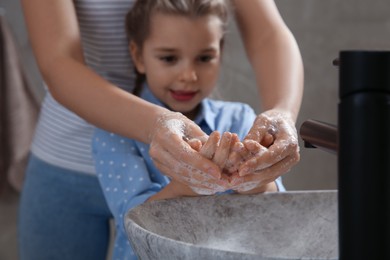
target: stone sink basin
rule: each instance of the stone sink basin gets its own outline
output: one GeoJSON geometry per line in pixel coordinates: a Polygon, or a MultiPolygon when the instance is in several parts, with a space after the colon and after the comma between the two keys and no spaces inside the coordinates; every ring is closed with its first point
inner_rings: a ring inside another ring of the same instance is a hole
{"type": "Polygon", "coordinates": [[[130,241],[136,253],[140,259],[259,259],[271,260],[282,259],[338,259],[338,227],[337,204],[337,191],[295,191],[297,192],[273,193],[254,195],[222,195],[157,201],[146,203],[128,212],[125,219],[125,226],[130,241]]]}

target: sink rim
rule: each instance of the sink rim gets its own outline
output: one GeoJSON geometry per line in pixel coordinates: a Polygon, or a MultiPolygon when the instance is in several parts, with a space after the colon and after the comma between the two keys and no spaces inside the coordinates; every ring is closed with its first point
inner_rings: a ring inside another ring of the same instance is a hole
{"type": "MultiPolygon", "coordinates": [[[[247,197],[272,197],[300,195],[315,194],[336,194],[337,199],[338,190],[328,190],[295,190],[283,192],[271,192],[251,195],[229,194],[225,194],[209,196],[189,197],[178,198],[166,200],[161,200],[144,203],[128,211],[124,219],[127,236],[131,243],[131,234],[132,229],[147,234],[147,236],[155,238],[170,245],[175,245],[198,249],[206,252],[209,251],[217,252],[223,254],[228,254],[237,257],[244,256],[261,257],[266,260],[276,259],[275,256],[259,255],[259,252],[237,251],[230,251],[225,249],[213,247],[208,247],[206,246],[183,241],[167,237],[149,230],[138,224],[132,217],[139,218],[138,212],[146,206],[149,207],[154,204],[166,203],[170,201],[174,201],[185,200],[189,201],[194,200],[207,200],[211,197],[220,197],[216,199],[222,199],[228,196],[247,197]]],[[[292,259],[287,256],[283,257],[278,255],[277,259],[292,259]]],[[[330,257],[325,259],[338,259],[330,257]]],[[[310,258],[300,258],[303,259],[312,259],[310,258]]]]}

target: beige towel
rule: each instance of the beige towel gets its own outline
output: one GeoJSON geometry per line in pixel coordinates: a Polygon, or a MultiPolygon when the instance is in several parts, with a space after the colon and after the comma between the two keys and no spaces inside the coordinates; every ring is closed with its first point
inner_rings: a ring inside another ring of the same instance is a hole
{"type": "Polygon", "coordinates": [[[39,109],[39,104],[32,94],[22,67],[20,57],[14,39],[4,18],[0,16],[0,194],[2,188],[9,184],[18,191],[20,191],[23,183],[26,164],[39,109]]]}

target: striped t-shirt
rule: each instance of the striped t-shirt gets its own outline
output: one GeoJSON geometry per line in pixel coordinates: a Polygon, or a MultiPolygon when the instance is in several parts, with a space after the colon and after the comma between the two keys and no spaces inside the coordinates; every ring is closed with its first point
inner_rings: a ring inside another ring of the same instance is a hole
{"type": "MultiPolygon", "coordinates": [[[[80,28],[85,60],[88,66],[101,76],[115,85],[128,91],[132,90],[134,81],[133,66],[129,55],[127,38],[124,25],[126,14],[133,4],[134,0],[74,0],[75,7],[80,28]]],[[[93,174],[95,173],[91,152],[91,141],[93,126],[55,101],[48,92],[41,107],[41,112],[32,146],[32,153],[39,158],[51,164],[68,169],[93,174]]]]}

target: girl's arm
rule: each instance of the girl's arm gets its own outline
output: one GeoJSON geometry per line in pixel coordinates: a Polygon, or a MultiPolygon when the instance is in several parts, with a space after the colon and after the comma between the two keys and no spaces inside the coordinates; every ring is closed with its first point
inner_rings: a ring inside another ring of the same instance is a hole
{"type": "Polygon", "coordinates": [[[98,75],[85,65],[81,44],[78,24],[73,1],[67,0],[22,0],[23,9],[30,39],[40,71],[52,95],[57,101],[89,122],[97,126],[112,132],[147,143],[151,144],[153,150],[152,154],[155,160],[163,162],[165,167],[171,170],[173,178],[179,178],[191,168],[199,170],[204,173],[214,173],[215,176],[219,177],[219,170],[217,166],[193,150],[189,146],[182,138],[185,134],[189,138],[203,138],[207,136],[194,123],[180,114],[170,112],[164,108],[154,105],[116,87],[98,75]],[[169,124],[170,119],[181,123],[178,130],[174,128],[179,124],[169,124]]]}

